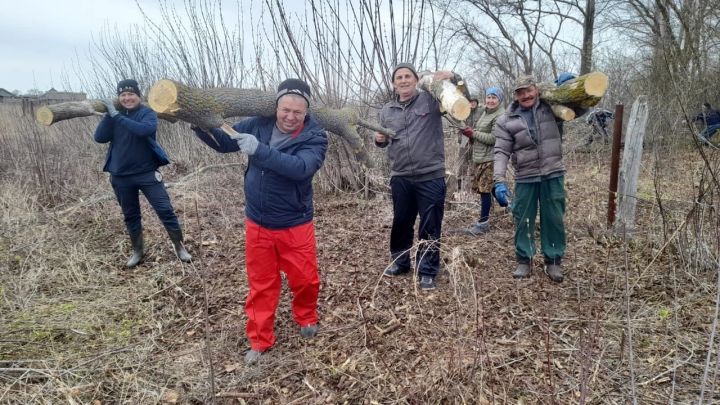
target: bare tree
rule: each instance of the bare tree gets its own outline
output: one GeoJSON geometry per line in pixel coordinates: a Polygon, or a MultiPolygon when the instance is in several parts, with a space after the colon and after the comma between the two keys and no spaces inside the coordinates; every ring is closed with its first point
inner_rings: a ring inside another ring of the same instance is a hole
{"type": "MultiPolygon", "coordinates": [[[[309,0],[302,13],[292,13],[282,1],[264,0],[272,30],[265,35],[277,59],[282,61],[281,74],[301,77],[310,83],[323,104],[337,108],[352,105],[368,114],[388,99],[393,91],[388,73],[397,62],[413,62],[420,68],[435,70],[441,67],[453,69],[451,44],[446,32],[441,29],[448,15],[426,0],[410,0],[397,4],[375,0],[346,1],[334,0],[309,0]]],[[[365,176],[343,143],[328,152],[328,178],[339,188],[356,188],[364,183],[365,176]]],[[[372,149],[368,139],[368,147],[372,149]]]]}
{"type": "Polygon", "coordinates": [[[451,14],[452,20],[448,28],[464,39],[471,48],[465,51],[472,59],[474,50],[478,56],[476,61],[489,72],[498,71],[505,77],[514,78],[518,73],[548,75],[555,75],[559,69],[556,55],[568,48],[573,48],[572,41],[562,37],[563,28],[569,17],[562,4],[537,2],[518,1],[504,2],[492,0],[462,0],[446,6],[446,10],[451,14]]]}

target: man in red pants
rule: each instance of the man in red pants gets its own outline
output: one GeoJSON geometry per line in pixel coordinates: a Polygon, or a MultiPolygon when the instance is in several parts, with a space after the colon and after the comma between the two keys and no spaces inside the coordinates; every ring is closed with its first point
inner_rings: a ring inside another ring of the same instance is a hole
{"type": "Polygon", "coordinates": [[[312,178],[324,162],[327,145],[326,132],[308,112],[311,92],[307,83],[297,79],[287,79],[278,87],[276,115],[272,117],[253,117],[242,120],[233,126],[236,133],[229,135],[217,128],[209,131],[194,127],[198,137],[210,147],[222,153],[239,151],[248,155],[248,166],[245,173],[244,190],[246,198],[246,267],[250,290],[245,307],[247,318],[246,332],[252,349],[246,353],[245,361],[250,364],[254,363],[275,344],[274,323],[281,287],[280,270],[284,272],[293,295],[292,306],[293,317],[300,327],[300,334],[306,338],[313,338],[318,330],[317,302],[320,282],[318,270],[313,220],[313,200],[312,178]]]}

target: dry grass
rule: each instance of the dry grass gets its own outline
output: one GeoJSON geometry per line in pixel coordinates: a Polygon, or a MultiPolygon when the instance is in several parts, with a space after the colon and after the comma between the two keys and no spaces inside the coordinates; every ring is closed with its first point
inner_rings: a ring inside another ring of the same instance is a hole
{"type": "MultiPolygon", "coordinates": [[[[241,360],[247,347],[242,306],[247,290],[244,272],[242,169],[230,168],[206,172],[169,191],[186,230],[194,263],[186,266],[175,259],[160,223],[144,204],[149,251],[144,264],[131,272],[121,267],[129,248],[116,202],[111,199],[85,205],[81,202],[111,191],[101,170],[104,148],[90,141],[95,119],[75,120],[45,129],[0,109],[0,135],[3,144],[1,165],[0,286],[0,403],[211,403],[210,366],[212,360],[217,403],[618,403],[696,403],[702,393],[705,403],[717,402],[718,338],[709,339],[716,317],[718,239],[716,210],[706,205],[690,213],[703,165],[696,152],[681,145],[648,148],[641,175],[636,238],[626,240],[604,234],[609,152],[601,146],[589,151],[570,150],[567,157],[568,227],[567,281],[553,285],[536,266],[532,279],[513,281],[512,220],[496,206],[491,234],[475,238],[448,233],[443,239],[444,270],[436,292],[420,293],[411,278],[388,279],[379,276],[386,265],[391,208],[382,170],[370,172],[370,200],[363,199],[364,192],[345,193],[334,166],[319,179],[316,222],[322,285],[320,301],[321,330],[316,340],[302,340],[290,314],[289,291],[284,291],[276,322],[277,344],[256,367],[246,367],[241,360]]],[[[238,156],[215,156],[179,126],[166,127],[161,140],[177,163],[164,171],[171,182],[203,165],[243,161],[238,156]]],[[[478,208],[461,194],[446,213],[446,231],[470,225],[478,208]]],[[[717,192],[704,202],[717,204],[717,192]]]]}

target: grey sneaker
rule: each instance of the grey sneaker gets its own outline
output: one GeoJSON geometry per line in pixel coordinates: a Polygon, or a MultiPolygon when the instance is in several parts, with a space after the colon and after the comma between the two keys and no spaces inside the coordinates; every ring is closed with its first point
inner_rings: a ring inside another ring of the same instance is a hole
{"type": "Polygon", "coordinates": [[[469,235],[476,236],[483,234],[489,231],[490,229],[488,221],[484,221],[486,222],[478,222],[474,224],[469,228],[464,232],[469,235]]]}
{"type": "Polygon", "coordinates": [[[252,349],[246,353],[245,358],[245,363],[249,365],[251,365],[257,363],[260,357],[262,356],[263,352],[252,349]]]}
{"type": "Polygon", "coordinates": [[[301,336],[304,338],[313,338],[317,335],[318,329],[318,325],[316,324],[312,324],[314,325],[309,325],[301,327],[300,332],[301,336]]]}
{"type": "Polygon", "coordinates": [[[432,290],[436,289],[436,282],[434,277],[424,275],[420,277],[419,284],[420,289],[428,291],[428,290],[432,290]]]}
{"type": "Polygon", "coordinates": [[[558,264],[546,264],[546,272],[550,279],[554,282],[559,283],[563,282],[564,278],[564,276],[560,265],[558,264]]]}
{"type": "Polygon", "coordinates": [[[531,274],[532,269],[529,263],[519,263],[516,269],[512,274],[513,278],[519,279],[520,278],[526,278],[530,276],[531,274]]]}

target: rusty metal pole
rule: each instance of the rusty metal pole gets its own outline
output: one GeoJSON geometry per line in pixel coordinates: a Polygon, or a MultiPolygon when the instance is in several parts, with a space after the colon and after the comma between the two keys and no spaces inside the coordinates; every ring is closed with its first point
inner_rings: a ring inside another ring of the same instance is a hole
{"type": "Polygon", "coordinates": [[[624,106],[621,104],[617,104],[615,108],[611,163],[611,168],[608,200],[607,223],[608,229],[612,226],[615,220],[616,210],[616,199],[618,187],[621,142],[622,136],[622,130],[624,106]]]}

